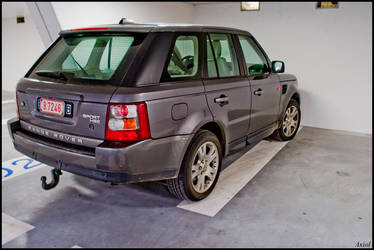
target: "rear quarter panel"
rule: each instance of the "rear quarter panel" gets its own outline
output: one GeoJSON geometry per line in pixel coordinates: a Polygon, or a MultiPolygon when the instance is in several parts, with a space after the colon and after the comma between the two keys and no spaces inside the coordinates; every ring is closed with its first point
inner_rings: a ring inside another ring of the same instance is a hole
{"type": "Polygon", "coordinates": [[[147,106],[151,136],[154,139],[178,135],[185,135],[195,133],[197,129],[206,123],[213,120],[213,118],[208,108],[206,101],[203,84],[200,80],[192,80],[192,81],[168,83],[155,86],[136,88],[119,88],[113,96],[111,100],[112,103],[128,103],[145,101],[147,106]]]}
{"type": "MultiPolygon", "coordinates": [[[[112,103],[129,103],[146,101],[147,107],[151,136],[152,139],[158,139],[161,141],[169,137],[176,138],[180,137],[179,146],[184,147],[179,152],[174,148],[167,154],[162,156],[165,162],[172,159],[178,163],[177,166],[181,165],[185,153],[193,137],[193,135],[203,125],[213,120],[213,118],[208,108],[206,101],[203,84],[199,79],[194,81],[169,83],[160,85],[136,88],[119,88],[113,96],[111,100],[112,103]]],[[[161,156],[155,156],[156,158],[161,156]]]]}

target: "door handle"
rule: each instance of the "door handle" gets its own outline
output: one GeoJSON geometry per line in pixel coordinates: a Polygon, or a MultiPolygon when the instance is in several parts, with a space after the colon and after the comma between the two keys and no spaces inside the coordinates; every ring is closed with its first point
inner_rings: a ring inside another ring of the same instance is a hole
{"type": "Polygon", "coordinates": [[[254,95],[261,96],[263,94],[263,90],[260,88],[254,91],[254,95]]]}
{"type": "Polygon", "coordinates": [[[214,102],[217,103],[219,103],[220,106],[223,106],[229,103],[229,97],[225,96],[226,95],[222,95],[219,97],[214,98],[214,102]]]}

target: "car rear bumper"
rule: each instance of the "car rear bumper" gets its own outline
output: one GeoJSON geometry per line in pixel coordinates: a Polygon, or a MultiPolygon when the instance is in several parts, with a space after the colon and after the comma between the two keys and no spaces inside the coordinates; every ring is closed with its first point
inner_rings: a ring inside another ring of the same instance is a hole
{"type": "Polygon", "coordinates": [[[177,177],[182,160],[189,141],[189,135],[175,136],[158,139],[150,139],[142,141],[123,147],[108,147],[104,142],[89,150],[84,150],[73,145],[71,148],[64,143],[60,143],[23,130],[18,119],[15,118],[8,121],[8,129],[16,150],[36,160],[55,168],[102,181],[131,183],[132,182],[138,182],[153,181],[173,178],[177,177]]]}

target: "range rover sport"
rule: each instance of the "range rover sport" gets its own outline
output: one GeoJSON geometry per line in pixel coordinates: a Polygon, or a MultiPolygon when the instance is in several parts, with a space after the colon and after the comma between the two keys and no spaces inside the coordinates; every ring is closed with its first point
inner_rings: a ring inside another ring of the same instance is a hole
{"type": "Polygon", "coordinates": [[[218,180],[223,157],[236,150],[269,136],[282,140],[290,140],[295,136],[300,122],[300,97],[295,76],[284,73],[284,63],[280,61],[270,61],[264,50],[249,32],[232,28],[192,25],[131,24],[119,24],[61,31],[58,38],[42,55],[17,85],[16,90],[18,117],[7,122],[15,149],[36,160],[49,165],[58,173],[62,170],[102,181],[127,183],[151,181],[166,181],[170,193],[181,199],[199,200],[208,196],[218,180]]]}

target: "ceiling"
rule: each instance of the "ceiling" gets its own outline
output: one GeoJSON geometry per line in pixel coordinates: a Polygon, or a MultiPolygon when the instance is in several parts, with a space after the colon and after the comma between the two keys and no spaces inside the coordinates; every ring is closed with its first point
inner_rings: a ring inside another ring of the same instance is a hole
{"type": "Polygon", "coordinates": [[[14,18],[18,16],[28,16],[29,14],[27,7],[25,2],[2,2],[2,18],[14,18]]]}

